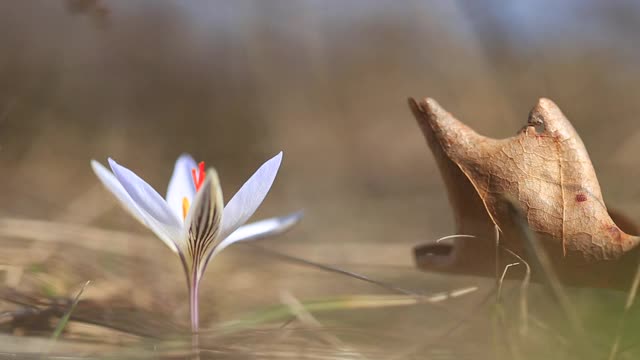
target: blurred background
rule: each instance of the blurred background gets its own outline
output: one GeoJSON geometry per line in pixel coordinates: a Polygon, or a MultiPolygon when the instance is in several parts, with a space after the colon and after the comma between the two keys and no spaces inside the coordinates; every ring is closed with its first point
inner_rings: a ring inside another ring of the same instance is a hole
{"type": "MultiPolygon", "coordinates": [[[[487,136],[506,137],[520,130],[537,98],[548,97],[557,103],[576,127],[589,151],[608,203],[635,219],[640,212],[637,155],[640,150],[640,129],[638,125],[640,73],[637,35],[640,31],[640,4],[632,1],[380,1],[358,0],[251,1],[64,0],[60,1],[0,1],[0,217],[0,262],[7,287],[59,296],[70,295],[83,281],[92,280],[85,296],[169,314],[175,323],[186,323],[188,307],[179,263],[165,247],[125,213],[93,175],[88,162],[113,157],[164,193],[175,159],[184,151],[218,169],[227,201],[260,164],[281,150],[285,157],[275,185],[254,219],[305,209],[304,221],[284,237],[264,241],[261,245],[310,260],[347,267],[396,283],[410,282],[424,292],[449,290],[471,284],[483,284],[481,280],[418,273],[412,270],[411,246],[453,233],[453,221],[438,169],[406,104],[407,97],[433,97],[457,117],[487,136]]],[[[353,291],[375,291],[370,285],[275,260],[240,244],[226,251],[208,271],[202,294],[212,306],[202,309],[203,323],[210,325],[261,305],[276,304],[283,289],[301,298],[353,291]]],[[[409,328],[411,342],[429,331],[409,328]]],[[[427,326],[415,313],[404,317],[427,326]]],[[[469,309],[480,297],[456,306],[469,309]]]]}

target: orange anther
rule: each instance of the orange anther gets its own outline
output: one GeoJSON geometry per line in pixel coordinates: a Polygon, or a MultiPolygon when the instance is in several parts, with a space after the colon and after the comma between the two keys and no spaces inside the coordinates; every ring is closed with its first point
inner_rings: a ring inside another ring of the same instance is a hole
{"type": "Polygon", "coordinates": [[[186,217],[188,213],[190,205],[189,200],[185,197],[183,197],[182,206],[183,215],[183,219],[186,219],[186,217]]]}

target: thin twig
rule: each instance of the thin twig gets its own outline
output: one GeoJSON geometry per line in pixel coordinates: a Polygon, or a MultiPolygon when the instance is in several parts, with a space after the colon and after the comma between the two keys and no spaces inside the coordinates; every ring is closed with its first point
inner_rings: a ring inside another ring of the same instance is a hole
{"type": "Polygon", "coordinates": [[[249,246],[262,252],[266,253],[271,256],[290,262],[304,265],[317,268],[321,270],[340,274],[373,284],[393,292],[420,297],[424,296],[423,295],[410,290],[406,289],[384,282],[372,279],[365,275],[353,272],[303,259],[259,246],[248,242],[242,244],[249,246]]]}

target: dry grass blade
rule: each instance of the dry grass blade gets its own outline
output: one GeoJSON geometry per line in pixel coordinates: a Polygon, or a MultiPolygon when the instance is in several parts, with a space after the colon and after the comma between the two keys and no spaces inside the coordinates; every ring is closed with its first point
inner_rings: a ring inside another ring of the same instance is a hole
{"type": "Polygon", "coordinates": [[[526,336],[528,332],[528,289],[530,284],[531,278],[531,268],[529,264],[520,256],[514,252],[510,250],[505,248],[506,251],[519,260],[519,262],[525,266],[525,275],[521,283],[520,288],[520,320],[521,324],[520,329],[520,333],[522,336],[526,336]]]}
{"type": "MultiPolygon", "coordinates": [[[[301,301],[288,292],[282,292],[280,297],[283,304],[289,307],[294,316],[303,324],[313,329],[322,329],[323,325],[307,310],[301,301]]],[[[339,338],[327,332],[318,332],[324,341],[328,344],[338,349],[355,353],[357,354],[357,352],[344,344],[339,338]]]]}
{"type": "Polygon", "coordinates": [[[511,263],[506,265],[503,270],[502,274],[499,279],[498,284],[496,298],[497,303],[501,303],[502,293],[502,289],[505,278],[507,273],[510,268],[516,266],[520,265],[519,261],[514,263],[511,263]]]}
{"type": "Polygon", "coordinates": [[[477,237],[473,235],[459,234],[452,234],[454,235],[450,235],[442,237],[436,240],[435,243],[440,243],[440,242],[452,239],[463,238],[473,238],[477,237]]]}
{"type": "Polygon", "coordinates": [[[634,303],[636,298],[638,289],[640,285],[640,262],[638,268],[636,272],[630,289],[628,294],[623,313],[619,321],[618,326],[616,331],[616,335],[609,355],[608,360],[615,360],[618,354],[619,350],[620,341],[625,327],[627,315],[634,303]]]}
{"type": "Polygon", "coordinates": [[[134,252],[144,253],[144,247],[140,245],[145,243],[149,236],[139,235],[126,232],[100,229],[95,227],[57,222],[36,220],[20,218],[12,218],[2,217],[0,221],[0,235],[9,238],[16,238],[45,243],[61,244],[73,246],[80,246],[90,250],[101,251],[127,256],[134,252]]]}
{"type": "Polygon", "coordinates": [[[521,210],[510,199],[506,199],[505,203],[508,207],[508,211],[517,228],[521,231],[521,236],[525,241],[525,249],[528,253],[528,257],[539,277],[550,295],[560,307],[568,322],[571,329],[580,339],[584,339],[585,331],[580,319],[564,290],[562,285],[555,272],[551,261],[539,240],[532,232],[529,227],[521,210]]]}
{"type": "MultiPolygon", "coordinates": [[[[79,300],[70,315],[69,321],[95,326],[122,334],[143,338],[160,339],[172,334],[179,334],[186,332],[184,328],[174,324],[171,320],[150,311],[129,306],[116,306],[112,304],[99,302],[92,300],[79,300]]],[[[0,288],[0,300],[20,306],[16,310],[0,313],[0,330],[11,332],[17,329],[39,332],[41,324],[47,324],[45,329],[49,329],[48,318],[62,318],[74,301],[70,298],[60,298],[34,297],[9,288],[0,288]]]]}
{"type": "MultiPolygon", "coordinates": [[[[423,296],[419,297],[403,295],[358,295],[344,296],[315,300],[307,300],[302,303],[306,311],[311,313],[341,310],[370,309],[411,306],[422,304],[436,304],[451,299],[460,297],[475,292],[478,288],[474,286],[436,294],[429,296],[423,296]]],[[[248,315],[242,319],[230,321],[222,324],[216,329],[222,331],[234,331],[245,328],[276,321],[288,320],[290,317],[295,315],[288,306],[275,306],[248,315]]]]}
{"type": "MultiPolygon", "coordinates": [[[[500,240],[500,229],[497,224],[494,223],[495,245],[495,275],[496,287],[498,290],[498,294],[497,299],[499,299],[499,294],[501,286],[502,279],[500,276],[500,253],[501,255],[500,248],[501,247],[500,240]]],[[[506,270],[505,273],[506,275],[506,270]]],[[[503,276],[504,278],[504,273],[503,276]]]]}

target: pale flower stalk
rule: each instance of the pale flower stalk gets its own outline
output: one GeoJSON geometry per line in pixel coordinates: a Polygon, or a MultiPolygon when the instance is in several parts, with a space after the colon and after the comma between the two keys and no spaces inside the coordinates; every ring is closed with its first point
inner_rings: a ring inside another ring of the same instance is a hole
{"type": "Polygon", "coordinates": [[[253,240],[281,233],[293,226],[303,215],[299,212],[281,217],[268,219],[244,225],[255,212],[266,196],[274,181],[282,159],[281,152],[263,164],[246,182],[225,206],[217,173],[212,167],[205,171],[204,162],[196,163],[191,156],[184,154],[178,158],[164,198],[136,174],[109,158],[110,171],[94,159],[91,163],[93,170],[108,190],[110,190],[128,212],[149,229],[180,257],[186,275],[189,293],[192,331],[196,333],[199,328],[198,303],[198,292],[200,281],[209,262],[221,251],[228,246],[239,241],[253,240]]]}

